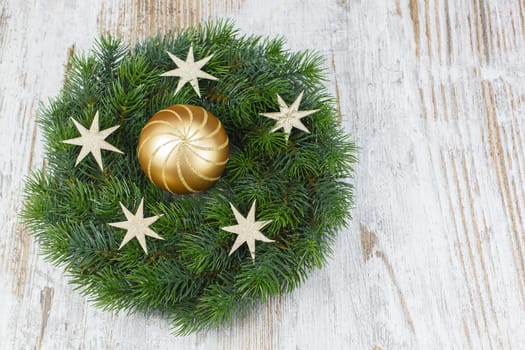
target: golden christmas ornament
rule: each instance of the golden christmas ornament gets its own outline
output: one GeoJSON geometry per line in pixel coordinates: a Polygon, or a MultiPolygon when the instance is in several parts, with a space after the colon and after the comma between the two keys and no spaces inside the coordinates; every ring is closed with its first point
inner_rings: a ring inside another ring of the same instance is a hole
{"type": "Polygon", "coordinates": [[[150,180],[160,188],[171,193],[184,194],[202,191],[208,188],[218,180],[223,172],[229,156],[229,144],[228,137],[221,123],[213,114],[201,107],[190,105],[175,105],[159,111],[146,123],[140,135],[138,145],[138,157],[141,167],[150,180]]]}

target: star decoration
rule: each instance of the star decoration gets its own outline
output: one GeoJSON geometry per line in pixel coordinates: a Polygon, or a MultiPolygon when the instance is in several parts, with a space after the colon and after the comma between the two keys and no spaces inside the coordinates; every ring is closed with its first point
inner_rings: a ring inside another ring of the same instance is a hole
{"type": "Polygon", "coordinates": [[[254,201],[246,218],[242,216],[231,202],[230,205],[238,224],[233,226],[229,226],[221,228],[222,230],[233,233],[238,235],[229,254],[230,255],[238,249],[243,243],[247,244],[253,261],[255,258],[255,241],[257,240],[265,242],[274,242],[274,240],[269,239],[260,232],[260,230],[273,221],[272,220],[262,221],[255,221],[255,212],[256,202],[254,201]]]}
{"type": "Polygon", "coordinates": [[[101,154],[102,149],[120,153],[124,153],[104,140],[117,129],[119,128],[119,125],[111,127],[105,130],[99,131],[99,113],[97,110],[89,130],[84,127],[73,118],[71,118],[78,131],[80,132],[81,136],[79,137],[62,141],[67,144],[82,146],[81,150],[76,161],[75,166],[79,164],[90,152],[95,159],[101,170],[103,170],[103,166],[101,154]]]}
{"type": "Polygon", "coordinates": [[[303,96],[303,92],[301,92],[291,106],[288,106],[278,94],[277,96],[280,112],[266,113],[262,113],[263,116],[276,120],[277,122],[275,126],[270,132],[274,132],[282,127],[285,133],[285,137],[286,141],[288,141],[292,128],[294,127],[303,131],[309,133],[309,131],[301,121],[300,119],[307,116],[312,114],[318,111],[318,109],[312,110],[298,111],[301,100],[303,96]]]}
{"type": "Polygon", "coordinates": [[[175,94],[177,94],[188,81],[200,98],[201,96],[198,83],[198,78],[213,80],[217,80],[219,79],[201,70],[202,67],[211,59],[213,55],[204,58],[196,62],[194,61],[193,48],[191,45],[187,55],[186,61],[183,61],[171,53],[167,52],[171,59],[176,64],[178,68],[169,71],[160,75],[163,76],[170,76],[181,77],[176,88],[175,94]]]}
{"type": "Polygon", "coordinates": [[[128,230],[119,248],[120,249],[132,239],[136,237],[145,253],[148,254],[145,236],[149,236],[158,239],[164,240],[164,239],[148,227],[160,218],[159,216],[155,216],[144,218],[143,213],[143,205],[144,199],[142,198],[137,210],[136,214],[132,214],[121,202],[120,205],[128,221],[109,223],[110,227],[111,226],[128,230]]]}

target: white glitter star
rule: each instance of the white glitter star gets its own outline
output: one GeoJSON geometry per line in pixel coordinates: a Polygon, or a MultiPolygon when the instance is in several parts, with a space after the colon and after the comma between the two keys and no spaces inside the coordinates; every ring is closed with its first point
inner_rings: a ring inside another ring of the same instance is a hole
{"type": "Polygon", "coordinates": [[[220,228],[225,231],[237,234],[238,236],[232,247],[229,256],[240,247],[245,241],[248,246],[252,259],[255,259],[255,241],[258,240],[265,242],[274,242],[274,240],[269,239],[260,232],[260,230],[273,221],[272,220],[264,221],[255,221],[255,212],[256,202],[254,201],[246,218],[242,216],[236,208],[230,203],[231,208],[238,223],[237,225],[220,228]]]}
{"type": "Polygon", "coordinates": [[[176,64],[178,68],[169,71],[160,75],[163,76],[171,76],[180,77],[175,93],[176,95],[188,81],[200,98],[201,96],[198,83],[198,78],[213,80],[217,80],[219,79],[201,70],[202,67],[211,59],[213,55],[204,58],[196,62],[194,60],[193,49],[191,45],[187,55],[186,61],[183,61],[171,53],[167,52],[171,59],[176,64]]]}
{"type": "Polygon", "coordinates": [[[280,112],[266,113],[260,113],[264,116],[276,120],[277,122],[275,126],[270,132],[274,132],[282,127],[285,133],[285,138],[287,142],[289,137],[289,136],[293,127],[294,127],[303,131],[309,133],[309,131],[300,120],[302,118],[314,113],[319,110],[311,110],[299,111],[298,109],[303,95],[302,91],[290,107],[288,106],[278,94],[277,96],[280,112]]]}
{"type": "Polygon", "coordinates": [[[76,160],[75,167],[91,152],[101,170],[103,170],[103,166],[101,154],[101,149],[117,152],[118,153],[124,153],[104,140],[120,126],[114,126],[99,132],[99,122],[98,118],[99,114],[97,110],[89,130],[77,122],[75,119],[71,118],[74,124],[80,133],[80,137],[61,141],[67,144],[82,146],[81,150],[76,160]]]}
{"type": "Polygon", "coordinates": [[[149,236],[158,239],[164,240],[164,239],[148,227],[160,218],[159,216],[155,216],[144,218],[143,213],[143,203],[144,199],[142,198],[136,213],[134,216],[121,202],[120,204],[122,209],[128,221],[109,223],[110,227],[111,226],[128,230],[119,248],[120,249],[132,239],[136,237],[140,245],[146,254],[148,253],[147,249],[145,236],[149,236]]]}

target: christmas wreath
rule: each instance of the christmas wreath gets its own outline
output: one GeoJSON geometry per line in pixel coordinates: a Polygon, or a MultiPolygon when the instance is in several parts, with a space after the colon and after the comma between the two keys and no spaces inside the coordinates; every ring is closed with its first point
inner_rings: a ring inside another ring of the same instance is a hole
{"type": "Polygon", "coordinates": [[[241,36],[230,22],[216,22],[149,38],[130,48],[117,39],[107,36],[100,38],[89,54],[72,56],[61,93],[41,109],[39,123],[45,140],[47,167],[31,174],[26,185],[23,218],[40,244],[42,253],[50,261],[64,267],[79,290],[104,309],[148,312],[159,311],[168,317],[177,333],[184,334],[212,327],[246,314],[253,306],[271,296],[291,291],[304,281],[311,270],[322,266],[330,252],[334,236],[347,222],[352,201],[352,185],[348,183],[355,157],[355,147],[339,124],[333,98],[325,90],[321,55],[310,50],[296,53],[285,50],[283,39],[269,39],[258,36],[241,36]]]}

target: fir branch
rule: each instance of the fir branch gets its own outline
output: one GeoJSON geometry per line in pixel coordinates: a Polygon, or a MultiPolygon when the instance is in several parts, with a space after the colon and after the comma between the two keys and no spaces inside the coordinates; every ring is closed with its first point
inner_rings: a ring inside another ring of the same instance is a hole
{"type": "Polygon", "coordinates": [[[322,56],[314,51],[291,52],[286,49],[284,39],[241,35],[231,21],[218,21],[149,38],[131,48],[112,36],[101,36],[90,53],[73,55],[63,88],[59,95],[41,108],[39,122],[44,136],[48,166],[45,172],[36,171],[26,180],[25,205],[21,215],[41,245],[43,255],[52,263],[64,266],[75,286],[102,309],[135,312],[160,312],[168,317],[177,333],[185,334],[221,325],[245,314],[257,303],[298,287],[313,269],[322,267],[331,253],[331,245],[337,233],[349,221],[354,187],[347,181],[352,176],[356,147],[339,127],[333,98],[326,91],[322,56]],[[141,128],[155,112],[172,104],[196,104],[206,108],[220,119],[229,136],[231,154],[223,177],[208,191],[186,196],[166,195],[149,181],[138,165],[136,147],[141,128]],[[78,149],[61,141],[78,135],[71,116],[87,127],[98,110],[102,129],[117,124],[121,127],[107,139],[125,153],[103,152],[105,167],[101,172],[91,155],[75,167],[78,149]],[[258,245],[256,262],[252,261],[245,247],[228,256],[235,236],[220,229],[233,223],[229,201],[245,214],[255,199],[257,203],[257,220],[273,220],[264,233],[276,243],[258,245]],[[107,225],[123,218],[119,203],[135,208],[144,196],[146,215],[163,215],[152,227],[166,240],[148,241],[149,255],[145,256],[138,243],[133,241],[118,250],[123,232],[107,225]],[[197,59],[213,54],[205,70],[220,79],[201,81],[202,99],[198,98],[188,84],[175,96],[176,80],[159,76],[173,66],[166,51],[181,57],[186,55],[191,44],[197,59]],[[290,102],[302,91],[306,91],[300,109],[320,109],[303,120],[310,133],[294,130],[287,143],[282,132],[270,132],[275,123],[259,114],[275,111],[277,93],[290,102]]]}

